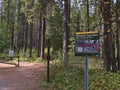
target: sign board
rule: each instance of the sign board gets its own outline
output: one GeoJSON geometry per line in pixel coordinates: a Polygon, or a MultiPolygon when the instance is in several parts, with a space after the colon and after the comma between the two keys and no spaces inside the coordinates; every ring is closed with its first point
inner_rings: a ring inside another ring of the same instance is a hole
{"type": "Polygon", "coordinates": [[[75,54],[76,56],[89,55],[99,55],[99,34],[96,30],[96,32],[76,32],[76,36],[75,39],[76,37],[75,42],[75,54]]]}
{"type": "Polygon", "coordinates": [[[14,55],[14,51],[13,50],[9,50],[9,57],[13,57],[14,55]]]}

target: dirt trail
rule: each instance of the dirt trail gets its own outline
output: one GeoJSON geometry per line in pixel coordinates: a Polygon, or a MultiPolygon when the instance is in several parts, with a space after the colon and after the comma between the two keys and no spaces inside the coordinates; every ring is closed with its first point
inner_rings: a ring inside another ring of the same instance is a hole
{"type": "Polygon", "coordinates": [[[0,62],[0,90],[45,90],[41,87],[39,87],[39,84],[42,71],[43,73],[44,68],[44,64],[42,63],[33,63],[21,62],[20,65],[20,67],[15,67],[14,65],[2,64],[0,62]]]}

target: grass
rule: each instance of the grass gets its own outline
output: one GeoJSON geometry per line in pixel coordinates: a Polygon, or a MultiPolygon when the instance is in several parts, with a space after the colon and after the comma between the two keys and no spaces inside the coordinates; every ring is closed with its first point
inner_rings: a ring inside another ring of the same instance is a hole
{"type": "MultiPolygon", "coordinates": [[[[84,90],[84,59],[86,58],[82,57],[77,57],[73,56],[69,58],[69,63],[67,67],[65,67],[63,63],[59,60],[51,61],[50,70],[50,81],[49,85],[45,86],[46,84],[43,85],[43,86],[48,88],[52,88],[52,90],[84,90]]],[[[105,73],[103,69],[102,70],[103,66],[103,62],[100,58],[96,57],[89,57],[89,86],[89,90],[119,90],[120,86],[120,72],[116,73],[112,73],[112,72],[105,73]]],[[[47,81],[46,80],[46,70],[45,73],[43,75],[43,82],[47,81]]],[[[42,81],[41,84],[42,86],[42,81]]]]}
{"type": "MultiPolygon", "coordinates": [[[[50,61],[50,83],[46,83],[46,71],[45,69],[44,73],[42,77],[42,80],[40,84],[40,86],[42,86],[46,88],[46,90],[48,90],[50,88],[52,90],[84,90],[84,63],[85,57],[76,57],[71,55],[69,59],[69,62],[67,66],[65,66],[61,60],[54,60],[50,61]]],[[[103,62],[101,58],[97,57],[88,57],[89,65],[89,90],[119,90],[120,86],[120,72],[115,73],[109,72],[108,73],[104,72],[103,67],[103,62]]],[[[35,62],[39,62],[41,61],[39,57],[35,57],[35,56],[31,58],[25,57],[21,55],[20,56],[20,61],[35,62]]],[[[7,56],[5,55],[7,54],[3,55],[1,56],[7,56]]],[[[17,58],[16,59],[17,61],[17,58]]]]}

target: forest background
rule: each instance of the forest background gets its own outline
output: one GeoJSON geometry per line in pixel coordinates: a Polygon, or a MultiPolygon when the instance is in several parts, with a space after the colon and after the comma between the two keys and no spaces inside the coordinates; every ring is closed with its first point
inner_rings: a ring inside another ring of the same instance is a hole
{"type": "Polygon", "coordinates": [[[102,58],[103,62],[103,69],[108,72],[111,71],[116,72],[120,70],[120,44],[119,46],[120,40],[120,1],[118,0],[1,0],[0,3],[0,52],[2,53],[6,50],[13,49],[17,51],[19,48],[21,51],[21,56],[26,57],[39,57],[40,60],[44,60],[46,56],[47,39],[49,38],[51,42],[51,58],[54,59],[59,59],[63,61],[65,65],[69,62],[70,62],[70,57],[75,55],[74,54],[75,32],[98,31],[100,34],[100,57],[98,58],[102,58]]]}

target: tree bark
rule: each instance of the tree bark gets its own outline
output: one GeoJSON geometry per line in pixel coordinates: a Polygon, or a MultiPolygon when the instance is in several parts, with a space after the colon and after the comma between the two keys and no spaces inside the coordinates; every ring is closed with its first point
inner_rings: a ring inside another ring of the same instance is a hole
{"type": "Polygon", "coordinates": [[[41,59],[44,59],[44,54],[45,42],[45,38],[46,26],[46,21],[45,17],[42,17],[42,23],[41,36],[41,48],[40,55],[41,59]]]}
{"type": "Polygon", "coordinates": [[[27,23],[26,19],[24,15],[25,22],[24,31],[24,53],[26,54],[28,42],[28,21],[27,23]]]}
{"type": "Polygon", "coordinates": [[[11,26],[11,49],[13,49],[14,41],[14,21],[11,21],[12,25],[11,26]]]}
{"type": "Polygon", "coordinates": [[[119,38],[120,24],[120,17],[119,13],[120,9],[120,1],[118,0],[116,2],[116,41],[117,55],[116,59],[117,61],[117,67],[119,71],[120,69],[120,47],[119,44],[120,46],[119,42],[119,38]]]}
{"type": "Polygon", "coordinates": [[[14,21],[12,21],[12,18],[10,14],[10,3],[12,2],[10,0],[7,0],[7,29],[10,29],[11,32],[11,42],[10,42],[10,48],[13,49],[13,42],[14,42],[14,26],[12,24],[14,24],[14,21]],[[11,24],[11,23],[13,23],[11,24]],[[11,17],[11,18],[10,17],[11,17]]]}
{"type": "Polygon", "coordinates": [[[111,8],[111,5],[110,7],[111,3],[111,0],[103,0],[102,2],[101,0],[102,9],[103,23],[104,25],[103,30],[104,28],[103,33],[103,52],[104,66],[105,71],[111,71],[112,68],[112,71],[116,72],[116,68],[115,53],[115,47],[113,46],[115,46],[113,42],[113,38],[112,35],[113,33],[111,27],[111,10],[110,12],[111,8]]]}
{"type": "Polygon", "coordinates": [[[120,25],[119,27],[120,23],[120,19],[118,23],[116,24],[118,24],[117,27],[118,25],[116,33],[117,34],[116,37],[117,51],[117,58],[116,58],[118,63],[117,68],[118,66],[118,70],[120,70],[120,46],[119,41],[119,37],[120,25]]]}
{"type": "MultiPolygon", "coordinates": [[[[32,20],[30,23],[30,41],[29,48],[30,54],[29,52],[29,57],[32,57],[32,53],[33,43],[33,18],[35,17],[31,16],[31,20],[32,20]]],[[[34,5],[34,0],[31,0],[30,9],[32,9],[34,5]]]]}
{"type": "Polygon", "coordinates": [[[68,47],[69,43],[70,31],[70,1],[68,0],[64,0],[64,23],[63,36],[63,60],[66,65],[68,62],[68,47]]]}
{"type": "Polygon", "coordinates": [[[30,26],[30,39],[29,50],[30,50],[29,57],[32,57],[32,44],[33,46],[32,42],[33,38],[32,40],[33,32],[33,23],[31,21],[30,26]]]}
{"type": "Polygon", "coordinates": [[[37,48],[37,56],[40,57],[41,45],[41,25],[42,21],[41,23],[42,19],[41,14],[39,20],[39,24],[38,37],[38,41],[37,45],[38,43],[37,48]]]}
{"type": "Polygon", "coordinates": [[[87,31],[89,32],[90,31],[89,24],[89,0],[87,0],[87,4],[86,2],[87,6],[87,31]]]}

